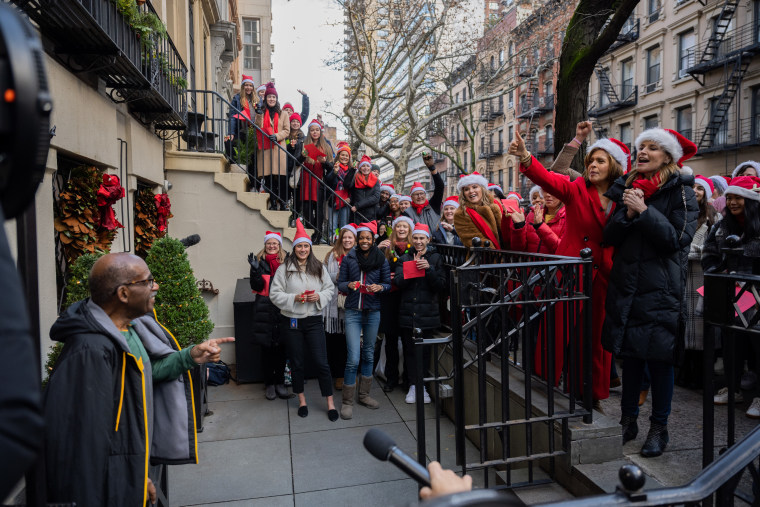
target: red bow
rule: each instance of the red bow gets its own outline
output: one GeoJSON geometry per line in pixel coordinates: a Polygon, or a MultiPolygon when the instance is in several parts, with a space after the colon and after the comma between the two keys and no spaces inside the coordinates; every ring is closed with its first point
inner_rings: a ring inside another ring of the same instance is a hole
{"type": "Polygon", "coordinates": [[[117,201],[121,199],[125,196],[125,190],[120,184],[118,176],[107,174],[103,174],[103,182],[100,186],[97,192],[97,204],[100,209],[101,215],[100,225],[111,232],[113,229],[125,227],[116,219],[112,205],[117,201]]]}
{"type": "Polygon", "coordinates": [[[156,208],[157,208],[157,226],[159,231],[162,232],[166,231],[167,227],[167,220],[170,215],[171,205],[168,194],[162,193],[154,196],[156,208]]]}

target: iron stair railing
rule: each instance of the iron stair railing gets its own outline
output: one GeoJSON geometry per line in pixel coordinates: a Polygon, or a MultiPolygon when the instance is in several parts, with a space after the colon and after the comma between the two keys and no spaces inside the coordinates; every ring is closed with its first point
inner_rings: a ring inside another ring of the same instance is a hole
{"type": "MultiPolygon", "coordinates": [[[[697,66],[710,62],[716,59],[720,51],[720,47],[724,40],[738,6],[738,0],[725,0],[724,4],[719,15],[715,20],[712,32],[705,46],[697,66]]],[[[688,73],[704,87],[705,82],[704,73],[692,71],[688,73]]]]}

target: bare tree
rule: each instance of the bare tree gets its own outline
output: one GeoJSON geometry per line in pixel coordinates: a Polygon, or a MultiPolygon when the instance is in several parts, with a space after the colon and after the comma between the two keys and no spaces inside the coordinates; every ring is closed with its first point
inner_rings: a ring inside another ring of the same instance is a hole
{"type": "MultiPolygon", "coordinates": [[[[572,139],[578,122],[587,119],[589,82],[595,66],[598,61],[615,41],[623,26],[640,0],[580,0],[569,23],[564,40],[560,57],[560,67],[557,81],[555,119],[555,138],[560,139],[572,139]]],[[[582,148],[574,161],[580,166],[585,153],[582,148]]],[[[562,143],[555,143],[555,157],[562,148],[562,143]]]]}

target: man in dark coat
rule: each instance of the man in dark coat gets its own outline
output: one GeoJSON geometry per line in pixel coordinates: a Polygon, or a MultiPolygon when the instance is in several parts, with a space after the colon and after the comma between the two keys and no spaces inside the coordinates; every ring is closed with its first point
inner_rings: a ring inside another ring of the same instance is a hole
{"type": "Polygon", "coordinates": [[[50,378],[45,394],[45,451],[48,499],[54,503],[75,502],[79,506],[144,506],[149,498],[155,503],[157,491],[148,477],[148,464],[170,464],[197,463],[196,432],[189,369],[198,364],[218,360],[220,352],[219,344],[235,340],[231,338],[213,339],[182,350],[170,332],[156,321],[153,311],[154,299],[158,287],[144,261],[137,256],[121,253],[104,255],[93,266],[89,279],[91,298],[75,303],[62,314],[51,329],[51,338],[65,343],[50,378]]]}
{"type": "Polygon", "coordinates": [[[433,159],[431,155],[425,154],[423,160],[426,166],[431,173],[434,185],[433,197],[428,201],[427,198],[427,192],[420,183],[415,182],[412,187],[410,193],[412,200],[412,204],[403,213],[414,221],[414,223],[422,223],[428,226],[429,230],[433,231],[437,228],[440,221],[440,210],[443,199],[444,189],[445,185],[442,177],[436,171],[433,159]]]}

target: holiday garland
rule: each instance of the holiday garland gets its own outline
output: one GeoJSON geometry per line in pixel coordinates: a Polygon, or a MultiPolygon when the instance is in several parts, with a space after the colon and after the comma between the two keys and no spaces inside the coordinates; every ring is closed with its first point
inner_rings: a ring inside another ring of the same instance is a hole
{"type": "Polygon", "coordinates": [[[170,204],[168,194],[162,194],[154,195],[149,189],[142,189],[138,193],[135,199],[134,207],[135,227],[135,253],[141,257],[145,258],[149,250],[157,239],[164,237],[167,231],[168,219],[173,217],[170,211],[170,204]]]}

